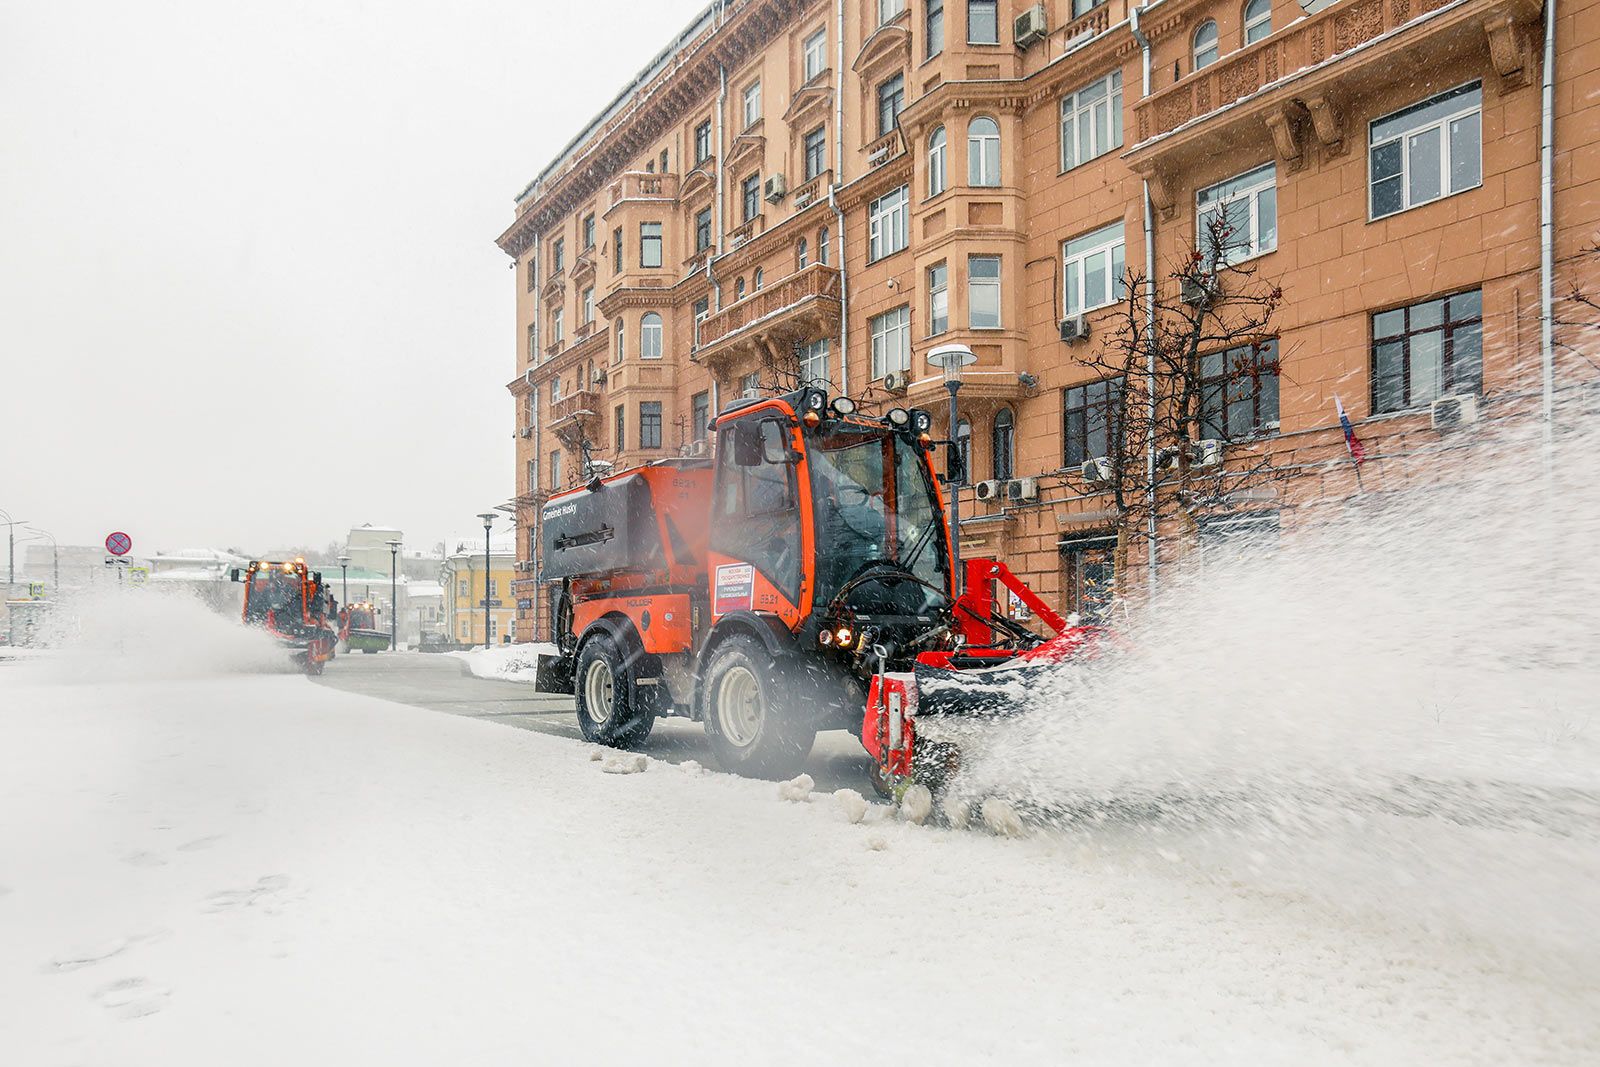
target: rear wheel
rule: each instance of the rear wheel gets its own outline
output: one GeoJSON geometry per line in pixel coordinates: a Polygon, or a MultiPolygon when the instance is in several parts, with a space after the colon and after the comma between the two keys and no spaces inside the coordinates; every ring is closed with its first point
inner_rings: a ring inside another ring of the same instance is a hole
{"type": "Polygon", "coordinates": [[[705,725],[710,745],[721,767],[751,777],[786,778],[801,770],[814,742],[816,731],[815,720],[807,714],[799,697],[801,687],[792,679],[785,680],[783,667],[759,640],[742,633],[729,638],[713,653],[706,675],[705,725]]]}
{"type": "Polygon", "coordinates": [[[627,747],[639,744],[647,738],[653,726],[654,713],[633,700],[631,674],[615,641],[609,635],[598,634],[585,641],[577,659],[574,681],[577,717],[583,737],[589,742],[618,747],[627,747]]]}

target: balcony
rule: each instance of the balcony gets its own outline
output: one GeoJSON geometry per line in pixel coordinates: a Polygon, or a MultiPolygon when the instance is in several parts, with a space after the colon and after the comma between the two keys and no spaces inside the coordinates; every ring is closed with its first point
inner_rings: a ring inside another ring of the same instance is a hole
{"type": "Polygon", "coordinates": [[[576,447],[578,441],[589,436],[595,428],[602,407],[601,396],[591,389],[580,389],[550,404],[550,428],[563,443],[576,447]]]}
{"type": "Polygon", "coordinates": [[[875,169],[904,152],[900,130],[896,128],[867,145],[867,166],[875,169]]]}
{"type": "Polygon", "coordinates": [[[794,190],[792,203],[795,211],[799,211],[826,197],[832,186],[832,169],[822,172],[798,187],[794,190]]]}
{"type": "Polygon", "coordinates": [[[696,361],[714,365],[750,352],[758,352],[767,344],[796,344],[823,336],[837,336],[840,311],[838,270],[821,264],[813,264],[705,318],[700,325],[696,361]]]}
{"type": "Polygon", "coordinates": [[[678,196],[678,175],[631,171],[622,173],[608,188],[608,211],[624,201],[641,200],[674,203],[678,196]]]}
{"type": "Polygon", "coordinates": [[[1534,55],[1526,24],[1538,18],[1540,8],[1531,0],[1342,0],[1206,67],[1137,102],[1133,108],[1139,141],[1122,156],[1132,168],[1151,182],[1152,199],[1169,215],[1174,207],[1166,176],[1200,159],[1261,142],[1268,135],[1278,160],[1292,171],[1304,166],[1313,137],[1325,155],[1340,155],[1362,134],[1352,119],[1354,101],[1418,79],[1420,74],[1486,52],[1506,85],[1526,84],[1534,68],[1534,55]]]}
{"type": "Polygon", "coordinates": [[[734,249],[738,248],[752,240],[764,231],[764,216],[759,213],[728,233],[729,248],[734,249]]]}

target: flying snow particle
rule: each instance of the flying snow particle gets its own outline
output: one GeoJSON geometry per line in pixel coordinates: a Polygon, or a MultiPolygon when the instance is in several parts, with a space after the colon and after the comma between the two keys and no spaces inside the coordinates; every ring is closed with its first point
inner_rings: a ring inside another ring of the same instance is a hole
{"type": "Polygon", "coordinates": [[[1010,837],[1020,836],[1023,830],[1021,819],[1010,803],[998,797],[989,797],[984,800],[981,809],[982,820],[987,828],[996,835],[1010,837]]]}

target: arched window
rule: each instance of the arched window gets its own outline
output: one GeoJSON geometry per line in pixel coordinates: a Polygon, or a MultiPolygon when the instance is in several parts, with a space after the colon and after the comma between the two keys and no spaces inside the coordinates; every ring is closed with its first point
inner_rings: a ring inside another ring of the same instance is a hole
{"type": "Polygon", "coordinates": [[[624,323],[620,315],[614,326],[614,363],[619,363],[623,361],[625,354],[625,334],[624,323]]]}
{"type": "Polygon", "coordinates": [[[1193,36],[1193,70],[1197,71],[1215,62],[1219,57],[1219,40],[1218,29],[1215,21],[1208,19],[1197,28],[1193,36]]]}
{"type": "Polygon", "coordinates": [[[829,228],[825,226],[819,229],[817,240],[817,261],[824,266],[829,263],[829,228]]]}
{"type": "Polygon", "coordinates": [[[992,447],[993,475],[995,479],[1005,480],[1013,477],[1014,463],[1014,417],[1010,409],[1002,408],[994,417],[992,428],[992,447]]]}
{"type": "Polygon", "coordinates": [[[640,358],[645,359],[658,359],[662,357],[663,331],[661,315],[653,312],[648,312],[641,317],[640,334],[640,358]]]}
{"type": "Polygon", "coordinates": [[[762,288],[764,281],[764,273],[762,268],[758,267],[753,274],[752,287],[753,291],[758,291],[762,288]]]}
{"type": "Polygon", "coordinates": [[[978,116],[969,122],[968,133],[969,161],[969,186],[1000,186],[1000,136],[998,124],[994,119],[986,116],[978,116]]]}
{"type": "Polygon", "coordinates": [[[959,454],[961,458],[962,474],[959,484],[964,485],[970,483],[971,469],[971,426],[969,421],[963,418],[958,421],[955,437],[959,454]]]}
{"type": "Polygon", "coordinates": [[[1248,0],[1244,8],[1243,33],[1243,44],[1247,46],[1270,35],[1272,31],[1271,18],[1271,0],[1248,0]]]}
{"type": "Polygon", "coordinates": [[[808,242],[803,236],[798,242],[796,251],[797,261],[797,269],[804,269],[808,264],[808,242]]]}
{"type": "Polygon", "coordinates": [[[929,197],[937,196],[945,190],[947,182],[946,133],[943,125],[935,128],[928,138],[927,159],[928,176],[927,183],[929,197]]]}
{"type": "Polygon", "coordinates": [[[741,300],[745,295],[746,285],[744,277],[740,277],[736,280],[735,287],[735,300],[741,300]]]}

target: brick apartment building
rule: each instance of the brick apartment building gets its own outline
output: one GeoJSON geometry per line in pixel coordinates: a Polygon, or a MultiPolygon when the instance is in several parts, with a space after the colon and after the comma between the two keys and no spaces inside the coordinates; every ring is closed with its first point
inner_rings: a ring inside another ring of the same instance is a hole
{"type": "MultiPolygon", "coordinates": [[[[1086,355],[1114,327],[1123,271],[1145,271],[1147,220],[1158,280],[1195,248],[1209,210],[1237,221],[1230,254],[1282,288],[1274,362],[1216,399],[1216,433],[1280,455],[1298,476],[1247,505],[1222,503],[1198,528],[1290,524],[1296,507],[1354,489],[1333,402],[1339,395],[1373,457],[1413,455],[1438,445],[1431,402],[1457,394],[1476,398],[1482,418],[1538,408],[1545,389],[1541,271],[1542,8],[1527,0],[1161,0],[1137,10],[1126,0],[921,0],[735,0],[710,6],[523,191],[499,246],[517,260],[515,416],[519,480],[518,640],[546,630],[532,577],[537,505],[581,477],[586,458],[623,466],[705,449],[707,417],[738,396],[817,378],[874,406],[924,405],[944,428],[947,393],[926,351],[955,340],[978,354],[959,398],[971,480],[1037,478],[1019,501],[963,499],[963,545],[1005,559],[1047,597],[1072,609],[1094,610],[1115,566],[1104,499],[1074,476],[1094,450],[1104,387],[1086,355]]],[[[1584,251],[1600,236],[1600,0],[1565,0],[1558,11],[1553,109],[1553,294],[1595,273],[1584,251]]],[[[1592,364],[1569,352],[1560,326],[1551,345],[1554,391],[1565,394],[1592,364]]],[[[1403,463],[1367,463],[1368,492],[1403,479],[1403,463]]],[[[1188,535],[1162,539],[1158,563],[1184,555],[1188,535]]]]}

